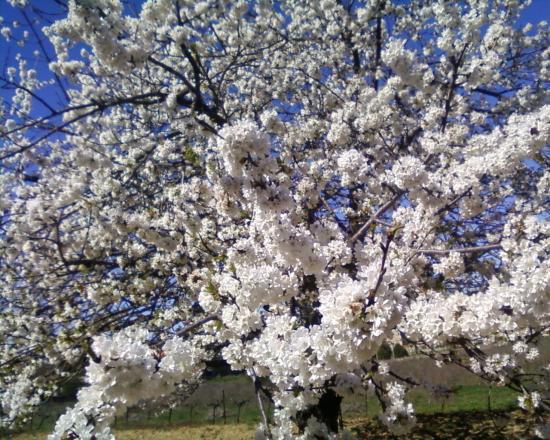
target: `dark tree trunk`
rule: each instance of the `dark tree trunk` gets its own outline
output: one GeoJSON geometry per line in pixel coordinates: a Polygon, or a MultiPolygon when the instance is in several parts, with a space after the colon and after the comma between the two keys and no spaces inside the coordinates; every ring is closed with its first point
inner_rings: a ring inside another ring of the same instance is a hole
{"type": "Polygon", "coordinates": [[[299,428],[300,432],[303,432],[307,426],[308,419],[313,416],[326,425],[330,432],[337,434],[342,427],[341,408],[342,397],[336,393],[333,389],[327,388],[319,400],[318,404],[298,413],[297,415],[296,422],[299,428]]]}

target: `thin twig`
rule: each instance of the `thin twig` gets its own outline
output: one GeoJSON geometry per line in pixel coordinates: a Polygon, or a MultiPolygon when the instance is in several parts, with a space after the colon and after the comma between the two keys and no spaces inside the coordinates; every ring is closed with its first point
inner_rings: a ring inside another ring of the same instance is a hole
{"type": "Polygon", "coordinates": [[[499,244],[490,244],[481,246],[450,249],[417,249],[415,253],[426,254],[447,254],[455,252],[460,253],[469,253],[486,252],[491,250],[500,249],[503,247],[499,244]]]}
{"type": "Polygon", "coordinates": [[[271,440],[272,436],[269,426],[268,420],[263,404],[260,393],[261,386],[258,378],[255,373],[253,368],[251,372],[252,374],[252,379],[254,384],[255,392],[257,398],[260,411],[261,412],[264,424],[266,437],[271,440]]]}
{"type": "Polygon", "coordinates": [[[211,321],[218,320],[220,319],[218,315],[216,314],[212,314],[192,324],[191,324],[184,328],[176,332],[176,336],[181,336],[211,321]]]}
{"type": "Polygon", "coordinates": [[[326,209],[332,214],[336,222],[341,229],[345,232],[347,231],[346,225],[342,222],[342,220],[338,218],[337,214],[334,209],[330,206],[324,197],[320,197],[321,200],[326,209]]]}
{"type": "Polygon", "coordinates": [[[397,193],[391,200],[387,202],[375,212],[375,213],[356,233],[348,240],[348,244],[351,245],[355,243],[368,229],[376,220],[377,222],[377,217],[378,217],[387,211],[402,195],[402,193],[397,193]]]}

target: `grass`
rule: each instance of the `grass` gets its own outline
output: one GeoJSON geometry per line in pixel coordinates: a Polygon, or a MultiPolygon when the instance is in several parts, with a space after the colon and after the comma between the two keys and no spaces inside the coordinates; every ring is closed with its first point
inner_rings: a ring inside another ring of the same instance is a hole
{"type": "MultiPolygon", "coordinates": [[[[485,385],[475,385],[469,386],[457,387],[453,395],[448,399],[444,401],[434,399],[425,389],[415,389],[408,393],[408,400],[413,404],[416,413],[425,414],[464,412],[475,411],[485,411],[489,409],[489,401],[491,410],[510,410],[517,407],[517,394],[512,390],[505,388],[491,388],[485,385]]],[[[349,400],[344,400],[344,414],[350,416],[367,414],[370,417],[375,417],[381,410],[379,403],[375,396],[369,395],[367,399],[363,397],[362,399],[356,398],[349,400]]]]}
{"type": "MultiPolygon", "coordinates": [[[[457,412],[442,414],[418,414],[415,429],[406,436],[406,440],[425,440],[429,439],[438,440],[522,440],[534,438],[533,429],[536,423],[535,419],[519,411],[470,411],[466,412],[457,412]]],[[[359,439],[393,440],[397,438],[389,433],[378,420],[370,418],[351,420],[349,426],[359,439]]]]}
{"type": "MultiPolygon", "coordinates": [[[[533,438],[532,432],[535,421],[519,411],[502,411],[488,412],[470,411],[441,414],[419,414],[417,425],[413,432],[407,435],[407,440],[424,440],[428,439],[449,440],[485,440],[522,439],[533,438]]],[[[225,425],[177,426],[138,428],[114,429],[117,440],[247,440],[254,438],[255,426],[250,424],[229,424],[225,425]]],[[[388,440],[395,439],[377,419],[361,417],[347,419],[345,424],[346,429],[350,430],[360,439],[367,439],[388,440]]],[[[16,436],[13,440],[45,440],[46,433],[27,433],[16,436]]]]}
{"type": "MultiPolygon", "coordinates": [[[[257,407],[253,384],[248,377],[241,375],[231,375],[211,378],[204,383],[180,406],[173,409],[171,415],[167,412],[156,414],[134,409],[126,417],[118,418],[114,426],[117,438],[122,440],[175,439],[189,440],[200,439],[250,439],[261,418],[257,407]],[[223,425],[221,406],[217,408],[216,423],[213,423],[212,404],[220,401],[225,394],[227,423],[223,425]],[[239,423],[237,423],[237,407],[235,402],[248,401],[241,408],[239,423]]],[[[430,359],[411,357],[390,362],[392,370],[399,374],[423,382],[427,377],[433,383],[445,384],[456,391],[447,401],[436,400],[421,388],[412,390],[408,395],[418,416],[420,437],[411,436],[408,440],[438,438],[469,439],[516,438],[512,437],[493,437],[489,434],[479,437],[465,436],[457,431],[461,429],[471,433],[488,432],[496,426],[494,419],[503,420],[508,413],[512,419],[510,426],[515,426],[514,420],[521,420],[521,414],[510,412],[517,407],[517,394],[506,388],[486,386],[477,377],[454,365],[448,365],[438,369],[430,359]],[[429,429],[432,424],[440,431],[455,433],[448,437],[438,436],[429,429]],[[476,420],[480,421],[477,427],[476,420]]],[[[385,428],[379,426],[376,415],[380,412],[379,404],[374,395],[356,396],[344,398],[343,409],[344,420],[360,433],[365,429],[376,434],[368,438],[385,439],[385,428]]],[[[31,426],[27,426],[23,433],[12,437],[18,440],[45,439],[52,430],[56,419],[73,402],[49,402],[41,408],[34,418],[31,426]]],[[[547,359],[550,352],[550,338],[545,338],[544,343],[542,361],[547,359]]],[[[530,434],[522,438],[533,438],[530,434]]],[[[522,421],[518,426],[526,425],[522,421]]]]}
{"type": "MultiPolygon", "coordinates": [[[[253,399],[253,392],[245,387],[250,383],[244,376],[231,376],[210,381],[182,406],[173,409],[171,415],[167,412],[157,414],[134,410],[129,413],[127,417],[117,419],[115,426],[118,439],[128,439],[145,440],[149,438],[168,439],[177,438],[193,440],[203,438],[207,439],[224,438],[231,439],[252,438],[256,423],[260,423],[260,414],[253,399]],[[213,423],[212,407],[207,404],[220,399],[223,389],[225,394],[227,407],[227,424],[224,425],[221,416],[221,408],[217,409],[216,424],[213,423]],[[252,398],[241,408],[240,423],[236,422],[237,408],[232,402],[236,400],[242,400],[248,396],[252,398]]],[[[414,405],[416,413],[423,417],[448,417],[450,421],[457,414],[481,414],[486,414],[489,402],[492,410],[509,412],[517,406],[516,394],[507,388],[491,388],[483,385],[457,387],[454,394],[446,401],[436,401],[423,389],[412,390],[409,394],[409,399],[414,405]]],[[[344,420],[349,421],[359,420],[364,425],[369,426],[380,411],[379,404],[375,396],[354,396],[344,399],[343,408],[344,420]]],[[[26,428],[26,433],[16,436],[16,440],[44,439],[52,429],[56,419],[68,404],[64,403],[55,403],[44,407],[34,420],[33,427],[26,428]]]]}
{"type": "MultiPolygon", "coordinates": [[[[249,440],[254,438],[255,425],[239,424],[229,424],[227,425],[180,426],[167,426],[163,428],[154,427],[144,428],[131,428],[123,429],[119,428],[115,429],[115,435],[118,440],[205,440],[217,439],[238,440],[249,440]]],[[[13,440],[46,440],[47,433],[26,433],[15,436],[13,440]]]]}

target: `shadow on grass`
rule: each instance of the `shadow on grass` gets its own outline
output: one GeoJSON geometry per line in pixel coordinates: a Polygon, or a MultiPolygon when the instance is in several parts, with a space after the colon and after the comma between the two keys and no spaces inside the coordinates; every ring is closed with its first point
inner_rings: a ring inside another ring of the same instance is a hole
{"type": "MultiPolygon", "coordinates": [[[[533,418],[519,411],[495,411],[489,412],[470,411],[457,413],[437,414],[417,414],[417,425],[413,431],[406,436],[407,440],[493,440],[516,439],[533,439],[533,429],[536,423],[533,418]]],[[[356,434],[358,439],[398,439],[393,435],[376,419],[353,420],[349,425],[352,431],[356,434]]]]}

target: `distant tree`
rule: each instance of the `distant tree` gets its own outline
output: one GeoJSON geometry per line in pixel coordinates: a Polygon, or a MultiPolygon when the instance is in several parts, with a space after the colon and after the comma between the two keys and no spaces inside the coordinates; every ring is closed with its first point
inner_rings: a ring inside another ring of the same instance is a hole
{"type": "Polygon", "coordinates": [[[549,172],[550,108],[548,97],[550,48],[547,24],[519,26],[523,2],[511,0],[232,1],[151,0],[142,2],[110,0],[8,1],[1,10],[20,17],[0,24],[6,67],[2,73],[0,209],[0,399],[2,424],[11,427],[22,421],[43,401],[85,366],[85,386],[79,391],[77,404],[59,419],[51,438],[113,438],[108,426],[129,407],[162,405],[171,393],[199,381],[208,359],[221,358],[234,370],[245,370],[274,413],[259,430],[273,438],[334,438],[342,433],[340,410],[343,389],[374,389],[383,409],[382,420],[394,434],[407,433],[415,424],[414,408],[404,400],[410,383],[374,361],[382,343],[398,339],[440,362],[455,363],[488,381],[520,391],[522,407],[537,414],[549,407],[548,371],[524,368],[539,356],[535,343],[550,329],[550,279],[549,172]],[[486,353],[483,347],[513,346],[513,352],[486,353]]]}
{"type": "Polygon", "coordinates": [[[383,342],[380,346],[377,352],[376,356],[378,360],[386,360],[391,359],[392,355],[392,349],[388,342],[383,342]]]}
{"type": "Polygon", "coordinates": [[[393,346],[393,357],[396,358],[401,358],[409,356],[409,354],[407,350],[401,344],[397,344],[393,346]]]}

